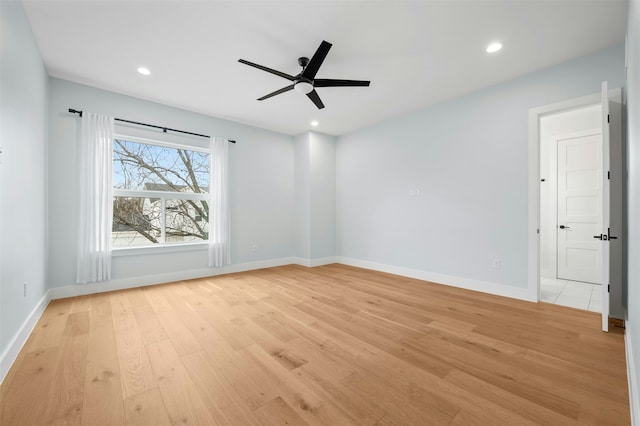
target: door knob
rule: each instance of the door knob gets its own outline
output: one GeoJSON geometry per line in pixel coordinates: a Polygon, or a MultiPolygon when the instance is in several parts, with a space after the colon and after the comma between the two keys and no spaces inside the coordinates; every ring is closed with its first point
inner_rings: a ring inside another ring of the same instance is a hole
{"type": "Polygon", "coordinates": [[[562,229],[570,229],[570,227],[564,225],[560,225],[559,228],[562,229]]]}

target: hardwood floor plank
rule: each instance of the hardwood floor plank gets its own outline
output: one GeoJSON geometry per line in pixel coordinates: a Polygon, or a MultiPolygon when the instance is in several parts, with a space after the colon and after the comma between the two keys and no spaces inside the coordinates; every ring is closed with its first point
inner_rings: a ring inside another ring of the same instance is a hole
{"type": "Polygon", "coordinates": [[[157,387],[155,377],[140,333],[137,328],[128,328],[115,333],[118,358],[120,369],[123,398],[127,398],[148,391],[157,387]]]}
{"type": "Polygon", "coordinates": [[[256,301],[252,301],[245,304],[245,315],[254,322],[266,331],[281,341],[286,342],[298,337],[300,335],[295,331],[299,324],[289,320],[280,312],[263,303],[256,301]]]}
{"type": "MultiPolygon", "coordinates": [[[[87,426],[99,424],[104,425],[124,425],[124,411],[122,389],[116,342],[112,319],[105,320],[101,314],[94,316],[96,310],[92,305],[91,318],[91,327],[88,346],[84,390],[84,396],[82,412],[82,424],[87,426]]],[[[101,299],[101,309],[106,309],[109,299],[101,299]]]]}
{"type": "Polygon", "coordinates": [[[50,390],[53,385],[53,379],[60,355],[60,348],[50,346],[43,349],[28,353],[23,360],[19,370],[15,374],[2,400],[2,426],[14,425],[18,426],[27,425],[36,425],[44,423],[47,407],[46,403],[34,404],[34,401],[45,401],[51,397],[50,390]]]}
{"type": "Polygon", "coordinates": [[[628,405],[623,401],[619,401],[613,404],[609,403],[604,404],[600,404],[596,402],[587,403],[581,406],[581,410],[578,420],[579,424],[583,425],[598,426],[614,426],[631,425],[630,412],[629,414],[628,405]]]}
{"type": "Polygon", "coordinates": [[[291,369],[295,368],[307,362],[307,359],[296,350],[292,349],[294,343],[300,339],[298,338],[284,342],[272,334],[268,332],[253,321],[246,319],[243,323],[243,327],[245,331],[252,340],[273,357],[286,368],[291,369]]]}
{"type": "Polygon", "coordinates": [[[254,411],[260,422],[263,426],[282,425],[306,425],[307,423],[280,397],[276,397],[254,411]]]}
{"type": "Polygon", "coordinates": [[[150,328],[142,330],[140,332],[141,337],[145,345],[148,345],[169,338],[166,332],[162,326],[158,326],[157,328],[150,328]]]}
{"type": "Polygon", "coordinates": [[[50,347],[58,346],[60,341],[64,335],[72,303],[69,299],[62,301],[51,301],[37,323],[27,343],[27,352],[38,351],[50,347]]]}
{"type": "Polygon", "coordinates": [[[60,356],[53,376],[51,380],[51,387],[47,394],[46,412],[44,416],[45,422],[52,425],[81,425],[84,394],[84,387],[89,339],[88,332],[62,339],[60,356]]]}
{"type": "Polygon", "coordinates": [[[450,423],[461,409],[453,403],[446,401],[436,395],[425,392],[413,392],[409,395],[399,392],[388,383],[374,376],[357,372],[349,376],[342,381],[343,385],[349,388],[362,398],[377,401],[384,411],[393,413],[395,417],[400,418],[402,422],[409,424],[445,425],[450,423]]]}
{"type": "Polygon", "coordinates": [[[269,296],[259,300],[264,303],[281,312],[285,315],[294,320],[302,323],[305,325],[310,325],[318,320],[314,317],[307,314],[301,310],[295,307],[294,305],[299,303],[298,301],[294,301],[295,304],[291,304],[287,301],[277,297],[269,296]]]}
{"type": "Polygon", "coordinates": [[[216,341],[212,340],[203,342],[203,345],[213,366],[221,376],[225,378],[228,383],[242,400],[245,406],[252,410],[254,410],[271,400],[279,396],[280,393],[275,380],[267,374],[241,350],[235,350],[228,345],[224,339],[216,341]]]}
{"type": "Polygon", "coordinates": [[[163,328],[179,355],[184,355],[201,350],[203,349],[190,331],[184,324],[180,316],[175,311],[163,311],[157,314],[163,328]]]}
{"type": "Polygon", "coordinates": [[[169,338],[163,327],[155,311],[149,302],[143,289],[138,288],[129,290],[128,295],[132,313],[135,318],[135,322],[140,333],[142,339],[145,345],[169,338]]]}
{"type": "Polygon", "coordinates": [[[591,394],[596,397],[620,400],[627,398],[627,391],[619,387],[620,378],[616,377],[591,369],[545,354],[534,351],[527,351],[522,357],[523,362],[530,363],[535,366],[538,372],[551,380],[561,380],[563,384],[580,389],[586,393],[591,394]]]}
{"type": "Polygon", "coordinates": [[[210,362],[209,357],[204,351],[198,351],[182,357],[182,361],[197,389],[200,395],[201,395],[211,414],[219,424],[232,426],[237,425],[253,425],[257,424],[255,417],[250,413],[232,387],[228,386],[226,380],[210,362]]]}
{"type": "Polygon", "coordinates": [[[434,352],[460,370],[465,371],[517,395],[528,399],[568,417],[576,419],[579,412],[579,404],[573,396],[558,387],[550,387],[538,377],[535,371],[519,370],[503,363],[493,358],[439,339],[438,337],[426,336],[417,341],[411,343],[422,349],[434,352]],[[535,382],[540,386],[530,386],[535,382]]]}
{"type": "Polygon", "coordinates": [[[267,281],[262,281],[256,278],[250,282],[246,282],[245,280],[237,280],[236,286],[244,293],[254,300],[262,299],[270,296],[268,292],[270,285],[267,281]],[[262,283],[264,285],[259,285],[262,283]]]}
{"type": "Polygon", "coordinates": [[[68,314],[67,319],[63,333],[64,336],[76,336],[90,333],[89,332],[90,326],[90,318],[89,311],[81,311],[77,312],[68,314]]]}
{"type": "Polygon", "coordinates": [[[167,299],[163,295],[163,291],[166,286],[167,289],[170,285],[165,284],[158,286],[151,286],[143,288],[143,292],[149,304],[156,313],[158,313],[173,310],[172,306],[168,303],[167,299]]]}
{"type": "Polygon", "coordinates": [[[329,401],[325,401],[301,381],[295,373],[284,368],[257,345],[253,345],[241,350],[246,353],[251,360],[255,362],[271,377],[276,381],[281,396],[296,413],[309,424],[325,425],[330,424],[348,424],[350,419],[336,406],[329,401]]]}
{"type": "Polygon", "coordinates": [[[82,312],[86,312],[91,310],[91,301],[90,297],[86,297],[78,296],[80,297],[75,297],[70,300],[72,300],[72,304],[70,309],[70,313],[82,312]]]}
{"type": "Polygon", "coordinates": [[[478,426],[495,425],[510,426],[516,424],[520,425],[531,424],[521,419],[509,419],[505,421],[497,419],[489,412],[482,410],[475,410],[462,409],[449,424],[451,426],[478,426]]]}
{"type": "Polygon", "coordinates": [[[251,320],[238,317],[234,314],[230,316],[227,315],[228,319],[218,311],[211,309],[202,308],[197,311],[226,341],[233,349],[240,349],[255,343],[255,341],[246,330],[245,324],[251,320]]]}
{"type": "Polygon", "coordinates": [[[353,357],[333,342],[319,335],[314,335],[310,332],[301,338],[291,342],[292,349],[303,357],[309,361],[302,365],[309,372],[317,372],[327,379],[334,383],[338,383],[346,377],[356,371],[358,363],[353,357]]]}
{"type": "MultiPolygon", "coordinates": [[[[578,422],[531,401],[513,394],[499,387],[495,386],[467,373],[458,370],[454,370],[444,379],[460,387],[482,396],[487,399],[508,410],[511,410],[517,407],[517,413],[521,416],[535,423],[560,426],[565,425],[569,426],[572,425],[578,426],[578,422]]],[[[457,421],[459,423],[462,419],[467,417],[471,412],[465,411],[457,421]]]]}
{"type": "Polygon", "coordinates": [[[374,401],[369,401],[361,397],[357,393],[337,382],[332,382],[326,378],[325,370],[313,370],[310,365],[296,370],[296,373],[303,383],[324,399],[330,401],[344,412],[349,418],[349,423],[357,425],[372,425],[377,423],[386,414],[378,404],[374,401]]]}
{"type": "Polygon", "coordinates": [[[90,313],[90,322],[91,327],[100,327],[104,325],[104,323],[113,323],[112,307],[110,299],[111,297],[110,293],[100,293],[89,296],[91,304],[90,313]]]}
{"type": "Polygon", "coordinates": [[[210,414],[198,391],[191,380],[170,340],[163,340],[147,346],[152,367],[154,371],[163,402],[172,424],[216,425],[217,423],[210,414]]]}
{"type": "Polygon", "coordinates": [[[125,408],[126,426],[168,426],[172,425],[163,403],[162,398],[158,389],[154,388],[144,392],[125,398],[124,403],[125,408]]]}
{"type": "Polygon", "coordinates": [[[125,291],[120,291],[111,294],[110,300],[112,308],[112,312],[114,324],[114,328],[117,332],[121,330],[125,330],[137,327],[136,317],[132,311],[131,303],[128,296],[129,293],[125,291]]]}

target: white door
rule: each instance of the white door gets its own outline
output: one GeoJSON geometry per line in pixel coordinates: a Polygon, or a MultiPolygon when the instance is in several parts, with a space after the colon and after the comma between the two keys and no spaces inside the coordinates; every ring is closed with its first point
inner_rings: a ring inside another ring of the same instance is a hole
{"type": "Polygon", "coordinates": [[[600,232],[594,234],[594,238],[602,245],[602,297],[602,331],[608,331],[609,301],[609,272],[610,252],[609,248],[610,224],[610,181],[608,176],[610,168],[609,113],[608,86],[606,81],[603,81],[601,89],[602,121],[602,167],[604,172],[602,177],[603,187],[603,201],[601,207],[602,213],[603,225],[600,232]]]}
{"type": "Polygon", "coordinates": [[[600,232],[603,226],[602,217],[603,189],[602,139],[601,128],[590,131],[555,137],[557,152],[557,277],[563,279],[602,284],[602,255],[603,246],[600,242],[592,237],[600,232]]]}

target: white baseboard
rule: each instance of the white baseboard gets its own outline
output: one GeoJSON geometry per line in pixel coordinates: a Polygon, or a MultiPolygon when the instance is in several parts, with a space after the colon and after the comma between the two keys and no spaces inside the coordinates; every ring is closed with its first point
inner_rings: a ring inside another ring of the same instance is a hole
{"type": "Polygon", "coordinates": [[[309,267],[315,267],[335,263],[341,263],[347,265],[399,275],[466,289],[513,298],[537,302],[537,294],[525,288],[520,288],[494,283],[447,275],[350,258],[340,257],[329,257],[317,259],[294,257],[268,260],[229,265],[222,268],[206,268],[168,273],[149,275],[88,284],[82,284],[50,288],[49,293],[50,299],[57,299],[146,286],[184,280],[253,270],[293,264],[309,267]]]}
{"type": "Polygon", "coordinates": [[[290,258],[284,258],[228,265],[221,268],[205,268],[167,273],[120,279],[113,280],[106,282],[73,285],[61,287],[54,287],[49,290],[50,299],[57,299],[127,289],[171,282],[247,271],[299,263],[296,258],[290,258]]]}
{"type": "Polygon", "coordinates": [[[0,357],[0,384],[2,383],[21,350],[45,309],[51,299],[49,296],[49,292],[46,292],[23,323],[17,332],[9,343],[7,347],[0,357]]]}
{"type": "Polygon", "coordinates": [[[298,258],[294,258],[294,263],[303,266],[310,267],[314,267],[326,265],[336,263],[338,258],[334,257],[330,257],[315,259],[309,259],[297,257],[298,258]]]}
{"type": "Polygon", "coordinates": [[[633,355],[634,349],[632,344],[630,324],[629,323],[628,318],[625,318],[625,330],[624,334],[626,358],[629,399],[631,423],[631,426],[640,424],[640,404],[638,390],[638,386],[635,363],[633,355]]]}
{"type": "Polygon", "coordinates": [[[337,262],[347,265],[384,272],[407,277],[460,288],[512,298],[534,302],[537,302],[537,289],[521,288],[495,283],[436,273],[408,268],[389,265],[356,259],[341,257],[337,257],[337,262]]]}

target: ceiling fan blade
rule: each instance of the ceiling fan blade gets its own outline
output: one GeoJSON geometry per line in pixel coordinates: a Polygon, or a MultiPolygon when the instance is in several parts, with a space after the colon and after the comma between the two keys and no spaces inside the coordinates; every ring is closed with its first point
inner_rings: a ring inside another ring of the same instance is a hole
{"type": "Polygon", "coordinates": [[[330,79],[317,79],[313,81],[314,87],[366,87],[370,85],[370,81],[352,80],[330,79]]]}
{"type": "Polygon", "coordinates": [[[260,98],[257,99],[260,101],[261,101],[291,90],[295,87],[294,86],[293,84],[280,89],[275,91],[260,98]]]}
{"type": "Polygon", "coordinates": [[[323,40],[321,44],[303,71],[301,76],[310,80],[313,80],[329,51],[332,46],[332,44],[323,40]]]}
{"type": "Polygon", "coordinates": [[[315,105],[316,105],[318,109],[323,109],[324,105],[321,100],[315,89],[307,94],[307,97],[312,100],[315,105]]]}
{"type": "Polygon", "coordinates": [[[238,62],[251,66],[270,73],[284,78],[294,82],[295,79],[296,78],[290,75],[270,68],[257,64],[241,59],[239,59],[238,62]]]}

